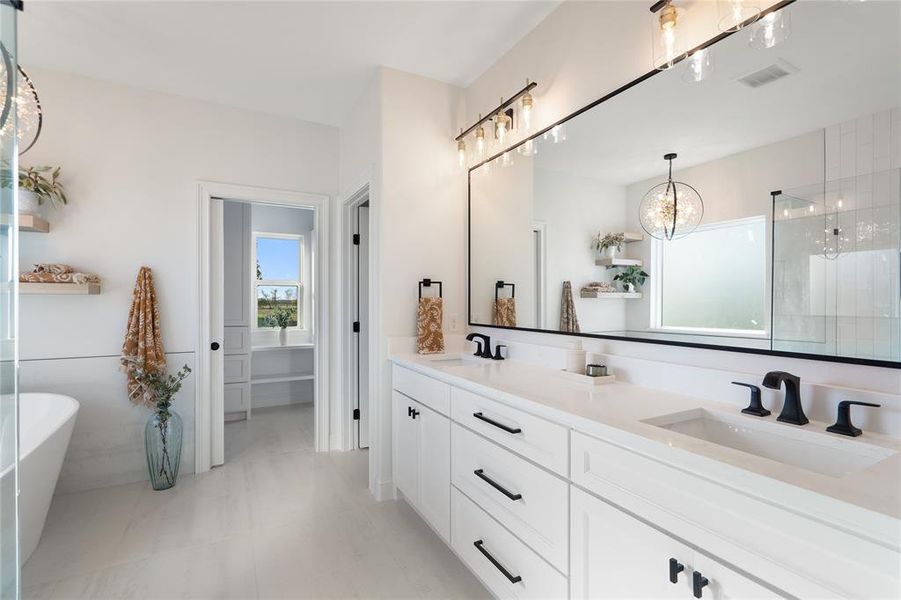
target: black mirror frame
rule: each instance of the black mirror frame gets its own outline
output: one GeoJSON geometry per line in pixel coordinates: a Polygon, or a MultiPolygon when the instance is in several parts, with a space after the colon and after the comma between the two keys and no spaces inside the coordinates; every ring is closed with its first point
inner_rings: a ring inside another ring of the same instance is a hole
{"type": "MultiPolygon", "coordinates": [[[[840,356],[824,355],[755,348],[746,348],[680,341],[652,339],[643,339],[616,335],[562,332],[545,329],[500,326],[492,324],[474,323],[472,318],[471,285],[472,261],[472,174],[474,170],[500,157],[505,153],[541,136],[555,127],[568,121],[643,82],[661,71],[651,70],[611,92],[569,114],[534,134],[470,167],[467,173],[467,282],[467,322],[470,327],[487,327],[501,330],[522,331],[546,334],[596,339],[605,339],[630,342],[763,355],[777,356],[817,361],[843,363],[897,369],[901,369],[901,362],[840,356]]],[[[694,52],[711,46],[737,32],[721,33],[679,57],[675,62],[680,62],[694,52]]],[[[763,11],[760,16],[776,11],[795,2],[797,0],[783,0],[763,11]]]]}

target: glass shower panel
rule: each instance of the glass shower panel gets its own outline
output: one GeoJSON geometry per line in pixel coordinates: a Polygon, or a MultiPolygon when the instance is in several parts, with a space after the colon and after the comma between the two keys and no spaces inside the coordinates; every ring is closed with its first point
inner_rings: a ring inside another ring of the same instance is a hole
{"type": "Polygon", "coordinates": [[[17,204],[16,200],[17,168],[16,114],[14,100],[16,81],[16,11],[11,2],[3,1],[0,5],[0,111],[0,209],[0,598],[17,598],[19,593],[18,522],[17,515],[18,459],[17,370],[16,314],[17,248],[17,204]]]}
{"type": "Polygon", "coordinates": [[[823,184],[785,191],[774,198],[773,285],[773,349],[891,361],[901,361],[901,170],[894,169],[840,179],[823,184]]]}

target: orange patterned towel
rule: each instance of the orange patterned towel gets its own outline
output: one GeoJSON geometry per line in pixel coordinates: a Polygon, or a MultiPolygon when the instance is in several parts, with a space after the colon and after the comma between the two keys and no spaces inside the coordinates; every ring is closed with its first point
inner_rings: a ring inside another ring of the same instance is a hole
{"type": "Polygon", "coordinates": [[[495,313],[494,324],[499,326],[510,327],[516,327],[516,310],[515,299],[511,297],[509,298],[497,298],[495,301],[495,313]]]}
{"type": "Polygon", "coordinates": [[[159,309],[157,305],[151,269],[145,266],[141,268],[138,274],[133,295],[133,301],[128,318],[127,330],[120,361],[129,378],[127,384],[129,397],[133,403],[152,406],[152,395],[133,379],[136,366],[132,361],[142,362],[145,370],[161,372],[165,369],[166,359],[161,337],[159,309]]]}
{"type": "Polygon", "coordinates": [[[66,283],[73,284],[100,283],[100,278],[96,275],[87,273],[73,272],[64,272],[40,271],[42,272],[20,273],[19,277],[19,281],[23,283],[66,283]]]}
{"type": "Polygon", "coordinates": [[[420,354],[431,354],[444,352],[445,346],[443,332],[443,300],[439,297],[419,298],[417,326],[417,349],[420,354]]]}

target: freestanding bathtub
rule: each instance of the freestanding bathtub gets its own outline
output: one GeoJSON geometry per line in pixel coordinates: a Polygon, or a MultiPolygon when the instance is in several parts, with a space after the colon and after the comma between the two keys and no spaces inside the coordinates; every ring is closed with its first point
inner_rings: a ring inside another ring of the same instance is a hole
{"type": "Polygon", "coordinates": [[[19,516],[20,562],[24,564],[37,546],[41,535],[74,426],[79,405],[75,399],[64,395],[45,393],[21,393],[19,397],[19,482],[20,492],[18,506],[19,516]]]}

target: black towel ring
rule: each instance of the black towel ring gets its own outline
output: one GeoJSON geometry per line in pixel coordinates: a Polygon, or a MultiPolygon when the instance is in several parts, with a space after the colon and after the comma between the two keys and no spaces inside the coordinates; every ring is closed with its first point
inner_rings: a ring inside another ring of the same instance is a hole
{"type": "Polygon", "coordinates": [[[495,285],[495,300],[497,301],[499,298],[499,291],[505,287],[511,287],[511,298],[515,298],[515,284],[506,282],[502,280],[498,280],[495,285]]]}
{"type": "Polygon", "coordinates": [[[443,294],[442,281],[432,280],[428,278],[424,278],[423,280],[419,281],[418,286],[419,298],[422,299],[423,286],[429,288],[434,284],[438,284],[438,298],[442,298],[443,294]]]}

